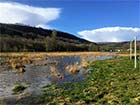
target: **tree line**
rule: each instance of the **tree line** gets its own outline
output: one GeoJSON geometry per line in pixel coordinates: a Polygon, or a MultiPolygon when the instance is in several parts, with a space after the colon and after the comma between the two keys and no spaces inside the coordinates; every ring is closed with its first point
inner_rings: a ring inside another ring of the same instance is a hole
{"type": "Polygon", "coordinates": [[[76,40],[70,40],[65,38],[61,38],[57,37],[57,31],[53,30],[50,36],[45,36],[47,37],[36,35],[36,36],[32,33],[24,34],[24,37],[20,36],[12,35],[14,36],[6,35],[0,35],[0,51],[3,52],[46,52],[63,51],[96,51],[98,50],[98,46],[96,44],[92,43],[81,43],[76,40]]]}

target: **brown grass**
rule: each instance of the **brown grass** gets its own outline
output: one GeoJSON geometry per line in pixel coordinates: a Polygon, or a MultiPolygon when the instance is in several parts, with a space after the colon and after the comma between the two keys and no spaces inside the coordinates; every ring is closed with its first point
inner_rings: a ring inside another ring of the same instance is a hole
{"type": "Polygon", "coordinates": [[[80,69],[79,68],[77,64],[73,64],[75,65],[67,65],[65,69],[69,72],[71,73],[75,73],[74,74],[78,72],[79,72],[80,69]]]}
{"type": "MultiPolygon", "coordinates": [[[[118,54],[116,55],[126,57],[130,56],[130,54],[118,54]]],[[[139,52],[137,55],[139,55],[140,56],[139,52]]],[[[131,55],[133,56],[135,55],[133,54],[131,55]]]]}
{"type": "Polygon", "coordinates": [[[63,79],[64,78],[62,74],[60,74],[55,66],[50,66],[50,69],[54,76],[60,79],[63,79]]]}
{"type": "Polygon", "coordinates": [[[33,57],[38,58],[46,56],[73,56],[80,55],[78,56],[82,55],[86,55],[90,56],[91,55],[97,56],[106,55],[110,55],[110,53],[106,52],[53,52],[47,53],[43,52],[41,53],[37,52],[33,53],[35,52],[30,52],[24,53],[26,52],[23,52],[19,53],[0,53],[0,57],[24,57],[35,58],[33,57]]]}
{"type": "Polygon", "coordinates": [[[25,68],[24,70],[25,66],[21,63],[13,62],[10,63],[12,69],[15,70],[19,70],[17,71],[21,73],[25,72],[25,68]]]}
{"type": "MultiPolygon", "coordinates": [[[[108,52],[28,52],[14,53],[15,52],[9,53],[2,53],[1,51],[0,56],[1,57],[21,57],[32,58],[36,58],[36,60],[39,59],[37,60],[42,59],[40,58],[47,56],[45,57],[50,56],[78,56],[76,55],[83,56],[94,56],[92,55],[97,56],[109,55],[116,56],[114,55],[121,56],[129,56],[129,54],[115,54],[108,52]]],[[[140,53],[136,54],[139,55],[140,55],[140,53]]]]}
{"type": "Polygon", "coordinates": [[[86,62],[86,58],[82,58],[81,64],[82,68],[87,69],[88,65],[87,60],[86,62]]]}
{"type": "MultiPolygon", "coordinates": [[[[0,57],[7,57],[7,61],[5,61],[6,63],[10,65],[12,69],[14,69],[18,70],[22,72],[26,70],[23,69],[25,68],[24,65],[27,64],[31,64],[31,63],[40,61],[44,59],[44,57],[48,57],[51,56],[49,57],[63,56],[61,57],[66,56],[80,56],[82,59],[81,66],[86,69],[88,65],[87,64],[86,58],[92,56],[103,56],[107,55],[106,56],[110,55],[115,56],[129,56],[129,54],[115,54],[107,52],[52,52],[48,53],[44,52],[39,53],[41,52],[23,52],[19,53],[0,53],[0,57]]],[[[68,65],[66,68],[66,70],[72,73],[74,73],[78,72],[79,69],[77,65],[76,64],[74,65],[68,65]]],[[[57,77],[62,77],[60,76],[62,75],[57,72],[55,72],[55,74],[57,77]]],[[[47,62],[49,63],[56,64],[57,66],[58,62],[47,62]]],[[[42,65],[46,65],[46,63],[42,62],[44,63],[40,62],[42,63],[38,65],[44,64],[42,65]]],[[[53,70],[51,71],[55,71],[54,68],[50,68],[53,70]]],[[[138,55],[140,55],[139,53],[138,55]]]]}

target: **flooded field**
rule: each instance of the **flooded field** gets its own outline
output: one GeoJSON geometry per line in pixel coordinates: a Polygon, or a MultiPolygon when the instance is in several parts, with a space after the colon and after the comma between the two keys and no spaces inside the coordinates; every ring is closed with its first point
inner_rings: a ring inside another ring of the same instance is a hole
{"type": "Polygon", "coordinates": [[[0,61],[0,99],[8,98],[10,97],[14,98],[25,97],[32,94],[36,94],[36,95],[40,93],[42,89],[42,87],[48,84],[52,84],[56,83],[61,84],[65,82],[79,82],[86,78],[88,73],[90,72],[90,68],[88,68],[87,62],[93,60],[102,60],[111,58],[115,55],[111,54],[95,55],[94,54],[89,56],[89,54],[82,56],[84,55],[80,55],[76,54],[78,55],[68,55],[50,56],[46,55],[42,57],[28,57],[28,60],[27,57],[15,56],[9,57],[11,56],[1,56],[0,61]],[[13,89],[16,84],[21,84],[27,87],[22,94],[14,94],[12,89],[13,89]]]}

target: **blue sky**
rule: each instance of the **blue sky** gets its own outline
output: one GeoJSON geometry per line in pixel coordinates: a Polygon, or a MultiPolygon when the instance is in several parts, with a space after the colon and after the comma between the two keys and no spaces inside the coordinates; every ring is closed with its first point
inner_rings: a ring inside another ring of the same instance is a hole
{"type": "MultiPolygon", "coordinates": [[[[45,26],[51,28],[55,28],[55,29],[71,33],[79,37],[85,38],[86,39],[95,38],[94,34],[96,37],[101,36],[96,34],[97,31],[102,32],[102,28],[108,28],[112,30],[113,27],[116,28],[118,27],[120,32],[120,30],[128,28],[127,31],[136,31],[132,29],[134,28],[138,28],[138,32],[139,32],[140,24],[140,1],[138,0],[7,0],[0,0],[2,3],[5,2],[14,2],[19,3],[24,5],[28,5],[33,7],[50,8],[58,8],[60,9],[58,15],[56,18],[50,21],[44,22],[42,26],[45,26]]],[[[118,38],[116,40],[114,37],[114,41],[124,41],[118,38]]],[[[97,41],[102,41],[102,39],[98,39],[97,41]]],[[[126,38],[126,35],[121,35],[126,38]]],[[[113,34],[112,32],[110,35],[113,34]]],[[[125,38],[128,40],[130,39],[125,38]]],[[[122,32],[125,33],[127,32],[122,32]]],[[[106,35],[101,35],[104,36],[106,35]]],[[[92,40],[95,41],[97,40],[92,40]]]]}

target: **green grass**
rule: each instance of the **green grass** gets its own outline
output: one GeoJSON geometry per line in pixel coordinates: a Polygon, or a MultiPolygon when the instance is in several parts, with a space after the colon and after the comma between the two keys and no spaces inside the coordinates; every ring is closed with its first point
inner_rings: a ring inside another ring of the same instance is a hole
{"type": "Polygon", "coordinates": [[[13,90],[13,94],[19,94],[23,92],[23,91],[28,87],[21,84],[17,84],[13,87],[12,92],[13,90]]]}
{"type": "Polygon", "coordinates": [[[37,103],[52,105],[58,104],[67,105],[87,105],[85,104],[106,105],[136,105],[140,104],[140,59],[138,62],[138,68],[134,70],[134,65],[133,61],[130,61],[129,58],[116,58],[118,59],[113,59],[98,61],[93,61],[89,62],[90,67],[92,68],[91,72],[86,80],[80,83],[67,83],[60,85],[58,85],[54,84],[43,87],[43,91],[41,95],[36,99],[37,103]]]}

